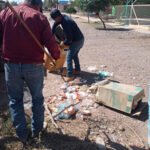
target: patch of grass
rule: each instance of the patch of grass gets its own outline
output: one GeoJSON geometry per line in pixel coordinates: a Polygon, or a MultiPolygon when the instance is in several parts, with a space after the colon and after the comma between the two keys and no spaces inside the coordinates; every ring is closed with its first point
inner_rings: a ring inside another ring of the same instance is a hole
{"type": "Polygon", "coordinates": [[[14,129],[10,114],[8,107],[2,107],[4,108],[0,108],[0,149],[11,150],[14,145],[16,145],[17,137],[16,139],[15,132],[15,127],[14,129]]]}
{"type": "Polygon", "coordinates": [[[2,109],[1,108],[0,115],[0,136],[4,135],[2,136],[9,135],[13,135],[15,131],[14,127],[13,126],[13,125],[9,111],[9,109],[4,110],[2,109]]]}
{"type": "MultiPolygon", "coordinates": [[[[66,135],[63,135],[59,134],[57,130],[51,122],[49,119],[48,124],[47,131],[41,134],[40,135],[38,138],[34,138],[34,139],[30,137],[24,148],[24,150],[41,150],[41,149],[58,150],[95,150],[97,149],[95,144],[92,142],[87,142],[82,140],[77,137],[65,134],[66,135]]],[[[21,143],[17,137],[15,131],[15,127],[14,129],[13,125],[9,111],[9,109],[4,110],[0,109],[0,150],[20,150],[23,148],[23,144],[21,143]]],[[[31,120],[29,116],[27,115],[26,114],[26,119],[28,123],[28,128],[30,128],[31,124],[31,120]]],[[[72,130],[72,132],[77,132],[73,130],[72,130]]]]}

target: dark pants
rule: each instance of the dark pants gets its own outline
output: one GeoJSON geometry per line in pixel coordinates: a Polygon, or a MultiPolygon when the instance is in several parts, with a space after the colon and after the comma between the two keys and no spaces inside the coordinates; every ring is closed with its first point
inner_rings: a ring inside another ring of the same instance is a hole
{"type": "Polygon", "coordinates": [[[73,75],[73,62],[74,60],[75,67],[75,71],[81,71],[80,66],[79,57],[78,59],[78,54],[80,50],[83,46],[84,42],[84,38],[82,38],[82,39],[78,41],[72,42],[72,44],[71,44],[67,54],[67,75],[65,76],[70,77],[74,76],[73,75]]]}
{"type": "Polygon", "coordinates": [[[35,135],[39,133],[42,129],[43,128],[44,116],[44,108],[43,104],[44,102],[44,98],[42,93],[43,87],[44,73],[44,69],[42,64],[38,65],[34,64],[23,64],[5,63],[5,75],[7,88],[9,100],[10,100],[9,107],[10,105],[10,111],[13,123],[16,129],[16,132],[21,141],[26,141],[28,134],[27,123],[25,117],[24,107],[23,98],[23,93],[24,81],[25,81],[30,90],[30,92],[32,96],[32,134],[35,135]]]}

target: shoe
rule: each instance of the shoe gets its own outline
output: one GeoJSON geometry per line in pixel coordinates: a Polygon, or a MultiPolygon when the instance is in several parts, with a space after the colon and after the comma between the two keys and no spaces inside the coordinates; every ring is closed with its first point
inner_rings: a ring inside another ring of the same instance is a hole
{"type": "Polygon", "coordinates": [[[79,71],[74,71],[74,73],[72,74],[76,75],[80,75],[82,73],[79,71]]]}
{"type": "Polygon", "coordinates": [[[67,82],[73,81],[74,79],[74,77],[64,77],[64,80],[67,82]]]}

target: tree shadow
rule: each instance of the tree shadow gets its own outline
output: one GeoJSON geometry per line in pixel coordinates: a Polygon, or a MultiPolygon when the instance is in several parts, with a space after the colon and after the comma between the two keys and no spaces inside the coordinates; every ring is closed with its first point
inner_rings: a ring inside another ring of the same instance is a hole
{"type": "Polygon", "coordinates": [[[100,30],[111,31],[130,31],[134,29],[119,28],[106,28],[108,29],[100,28],[96,28],[96,30],[100,30]]]}

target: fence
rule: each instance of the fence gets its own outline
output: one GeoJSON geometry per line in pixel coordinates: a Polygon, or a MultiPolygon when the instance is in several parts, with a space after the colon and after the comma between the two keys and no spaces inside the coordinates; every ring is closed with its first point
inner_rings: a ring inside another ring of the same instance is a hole
{"type": "Polygon", "coordinates": [[[126,25],[136,25],[140,26],[138,25],[146,26],[150,28],[150,5],[148,4],[146,5],[124,5],[114,6],[112,7],[112,11],[111,16],[113,16],[113,18],[120,22],[125,24],[126,25]]]}

